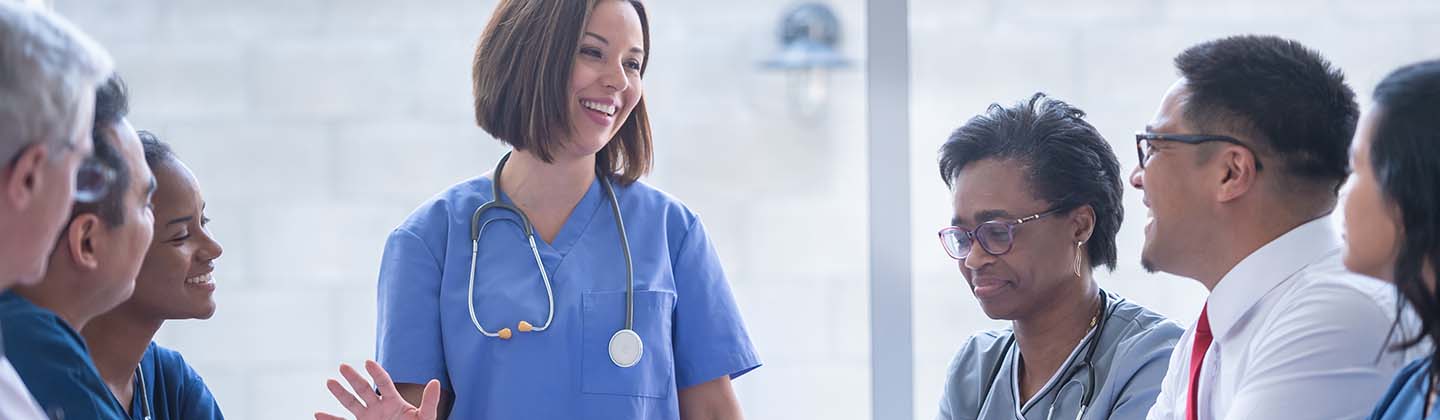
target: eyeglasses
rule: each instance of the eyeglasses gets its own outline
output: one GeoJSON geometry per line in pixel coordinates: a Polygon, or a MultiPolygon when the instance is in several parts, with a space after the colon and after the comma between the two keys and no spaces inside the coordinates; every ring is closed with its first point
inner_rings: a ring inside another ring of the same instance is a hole
{"type": "Polygon", "coordinates": [[[1015,228],[1022,224],[1055,214],[1059,213],[1062,209],[1057,208],[1019,219],[982,222],[972,230],[956,226],[942,228],[938,233],[942,246],[950,257],[957,260],[963,260],[967,258],[972,248],[972,241],[978,241],[984,251],[992,255],[998,256],[1007,253],[1013,248],[1015,228]]]}
{"type": "Polygon", "coordinates": [[[1193,134],[1164,134],[1144,132],[1135,134],[1140,168],[1144,169],[1148,160],[1154,153],[1154,149],[1150,142],[1155,141],[1171,141],[1189,144],[1198,144],[1218,141],[1240,146],[1250,151],[1252,155],[1256,155],[1255,160],[1256,170],[1261,170],[1262,166],[1257,153],[1250,146],[1239,140],[1229,136],[1221,135],[1193,134]]]}
{"type": "Polygon", "coordinates": [[[93,156],[85,158],[77,169],[73,200],[78,203],[92,203],[104,198],[116,180],[116,170],[93,156]]]}

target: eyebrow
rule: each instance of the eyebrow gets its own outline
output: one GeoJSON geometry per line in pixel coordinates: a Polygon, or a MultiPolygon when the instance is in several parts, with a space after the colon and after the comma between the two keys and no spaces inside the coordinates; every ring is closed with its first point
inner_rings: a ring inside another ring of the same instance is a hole
{"type": "MultiPolygon", "coordinates": [[[[602,43],[608,45],[610,44],[607,39],[599,35],[592,32],[585,32],[585,35],[593,37],[597,39],[602,43]]],[[[628,51],[635,53],[644,54],[644,49],[637,47],[633,47],[628,51]]]]}
{"type": "Polygon", "coordinates": [[[194,216],[184,216],[172,220],[166,223],[167,226],[175,224],[184,223],[194,220],[194,216]]]}
{"type": "MultiPolygon", "coordinates": [[[[974,218],[978,223],[1000,219],[1014,219],[1016,218],[1007,211],[995,209],[987,209],[975,213],[974,218]]],[[[963,222],[959,216],[952,218],[952,225],[958,226],[963,222]]]]}

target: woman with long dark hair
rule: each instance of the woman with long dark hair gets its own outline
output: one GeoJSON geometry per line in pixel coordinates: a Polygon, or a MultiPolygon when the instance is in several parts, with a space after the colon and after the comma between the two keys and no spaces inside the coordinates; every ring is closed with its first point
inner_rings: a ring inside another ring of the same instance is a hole
{"type": "MultiPolygon", "coordinates": [[[[1440,297],[1436,291],[1436,268],[1440,266],[1440,197],[1440,61],[1426,61],[1401,68],[1391,73],[1375,89],[1373,107],[1362,116],[1352,147],[1351,157],[1353,172],[1344,202],[1346,241],[1344,264],[1352,271],[1389,281],[1420,318],[1420,332],[1403,343],[1408,346],[1440,343],[1440,297]]],[[[1432,351],[1402,369],[1372,414],[1371,419],[1440,419],[1434,410],[1439,352],[1432,351]]]]}

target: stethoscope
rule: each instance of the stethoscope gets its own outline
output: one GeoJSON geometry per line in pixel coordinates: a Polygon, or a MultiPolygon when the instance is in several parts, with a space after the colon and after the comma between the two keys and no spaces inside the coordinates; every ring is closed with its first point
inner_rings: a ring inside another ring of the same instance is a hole
{"type": "MultiPolygon", "coordinates": [[[[1079,420],[1087,410],[1094,397],[1095,375],[1092,361],[1102,335],[1104,326],[1109,316],[1108,297],[1102,289],[1099,293],[1101,300],[1101,310],[1096,319],[1095,332],[1084,357],[1080,365],[1076,366],[1068,364],[1062,367],[1062,372],[1067,372],[1053,389],[1058,393],[1065,383],[1074,378],[1076,367],[1085,367],[1088,374],[1088,385],[1082,384],[1082,393],[1081,405],[1074,419],[1079,420]]],[[[991,387],[997,378],[1008,354],[1014,345],[1015,336],[1012,332],[1007,339],[997,360],[984,385],[984,390],[979,401],[982,409],[987,401],[990,394],[991,387]]],[[[1052,418],[1056,404],[1052,403],[1047,412],[1046,419],[1052,418]]]]}
{"type": "Polygon", "coordinates": [[[152,420],[152,410],[150,404],[148,389],[145,381],[142,368],[137,365],[136,372],[136,377],[139,384],[139,389],[141,396],[143,420],[152,420]]]}
{"type": "MultiPolygon", "coordinates": [[[[521,219],[519,224],[528,240],[530,249],[546,290],[548,306],[546,321],[541,325],[535,326],[524,320],[518,322],[517,328],[519,332],[539,332],[547,330],[553,321],[554,309],[553,291],[549,277],[541,259],[536,242],[536,234],[525,213],[515,206],[501,201],[500,188],[501,173],[511,153],[507,153],[499,162],[494,170],[492,182],[492,198],[480,206],[472,215],[471,224],[472,257],[470,263],[469,284],[467,297],[470,319],[481,335],[508,340],[513,336],[508,327],[495,332],[488,331],[478,322],[474,301],[475,269],[478,252],[478,242],[489,223],[501,220],[514,223],[512,219],[496,218],[478,224],[483,212],[492,209],[506,210],[517,214],[521,219]]],[[[608,345],[609,357],[616,366],[627,368],[636,365],[643,354],[643,343],[640,337],[633,329],[633,264],[621,213],[615,194],[606,176],[596,167],[596,174],[602,188],[608,195],[618,230],[627,273],[625,327],[612,335],[608,345]]]]}

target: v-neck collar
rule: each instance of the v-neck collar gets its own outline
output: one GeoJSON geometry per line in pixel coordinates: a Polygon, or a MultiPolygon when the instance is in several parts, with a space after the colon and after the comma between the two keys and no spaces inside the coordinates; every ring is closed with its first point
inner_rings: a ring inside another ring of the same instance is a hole
{"type": "MultiPolygon", "coordinates": [[[[1019,385],[1020,380],[1018,376],[1021,360],[1020,350],[1018,344],[1012,347],[1008,356],[1011,373],[1011,390],[1017,414],[1021,417],[1032,407],[1050,393],[1053,387],[1062,386],[1059,382],[1064,374],[1068,371],[1075,368],[1074,364],[1079,361],[1081,351],[1094,341],[1093,345],[1099,345],[1098,338],[1094,336],[1100,325],[1096,325],[1090,329],[1067,357],[1057,372],[1053,373],[1045,385],[1032,396],[1029,401],[1021,401],[1019,385]]],[[[1087,370],[1095,367],[1086,365],[1087,370]]],[[[1086,386],[1094,386],[1093,383],[1086,386]]],[[[1052,401],[1052,405],[1057,401],[1052,401]]],[[[1056,398],[1060,397],[1057,393],[1056,398]]]]}
{"type": "MultiPolygon", "coordinates": [[[[604,196],[598,174],[588,188],[586,192],[572,210],[560,230],[552,241],[546,241],[537,234],[536,246],[544,254],[554,253],[556,257],[563,259],[583,235],[586,231],[600,205],[609,198],[604,196]]],[[[504,191],[500,190],[501,200],[508,203],[515,203],[504,191]]]]}

